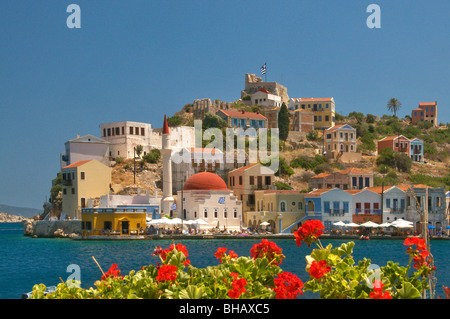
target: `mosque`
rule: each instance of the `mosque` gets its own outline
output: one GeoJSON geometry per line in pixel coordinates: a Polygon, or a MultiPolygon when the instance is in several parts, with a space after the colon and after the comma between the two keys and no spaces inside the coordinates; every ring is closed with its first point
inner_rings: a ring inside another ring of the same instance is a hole
{"type": "Polygon", "coordinates": [[[217,227],[221,230],[225,229],[228,231],[240,230],[242,226],[242,201],[238,199],[228,187],[223,179],[219,176],[213,173],[207,172],[200,172],[193,175],[186,180],[181,191],[175,196],[172,192],[172,152],[170,140],[170,133],[166,116],[164,118],[162,141],[163,183],[163,195],[161,201],[162,214],[180,218],[184,220],[191,220],[202,219],[208,223],[210,228],[217,227]]]}

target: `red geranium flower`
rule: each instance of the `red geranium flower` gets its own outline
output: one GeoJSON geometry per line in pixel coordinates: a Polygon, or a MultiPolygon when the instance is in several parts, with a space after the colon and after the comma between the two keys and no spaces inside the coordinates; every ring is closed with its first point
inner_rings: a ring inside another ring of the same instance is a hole
{"type": "Polygon", "coordinates": [[[324,260],[320,260],[322,261],[318,262],[315,260],[313,260],[310,266],[309,270],[309,274],[313,277],[317,279],[319,279],[324,276],[327,272],[331,271],[331,267],[327,265],[326,261],[324,260]]]}
{"type": "Polygon", "coordinates": [[[229,253],[229,257],[232,258],[238,258],[238,256],[234,251],[230,250],[229,253]]]}
{"type": "Polygon", "coordinates": [[[369,295],[370,298],[375,299],[392,299],[392,297],[389,292],[390,291],[385,291],[383,294],[383,289],[384,285],[381,281],[377,280],[376,279],[373,283],[373,291],[375,292],[371,292],[369,295]]]}
{"type": "Polygon", "coordinates": [[[276,299],[296,299],[299,293],[303,296],[302,288],[304,286],[302,281],[295,275],[291,273],[287,272],[283,272],[278,274],[278,278],[275,278],[274,281],[275,286],[274,290],[276,293],[276,299]]]}
{"type": "Polygon", "coordinates": [[[260,244],[255,244],[250,251],[251,255],[254,259],[259,258],[267,258],[270,263],[271,261],[274,265],[278,265],[282,263],[282,258],[286,258],[285,257],[282,253],[282,249],[277,246],[274,242],[271,242],[266,239],[263,239],[260,244]]]}
{"type": "Polygon", "coordinates": [[[118,265],[114,263],[113,263],[109,270],[105,273],[104,274],[101,278],[101,280],[106,280],[108,277],[119,278],[123,279],[123,276],[119,276],[121,272],[119,268],[118,270],[118,265]]]}
{"type": "MultiPolygon", "coordinates": [[[[182,252],[185,256],[187,258],[189,255],[186,247],[179,243],[175,245],[170,245],[168,249],[164,249],[164,250],[159,246],[155,248],[154,253],[151,255],[156,256],[160,255],[162,260],[165,261],[167,257],[168,254],[175,249],[178,251],[182,252]]],[[[190,264],[190,260],[187,259],[182,263],[186,266],[190,264]]]]}
{"type": "Polygon", "coordinates": [[[426,244],[425,243],[425,239],[420,238],[416,237],[410,237],[406,238],[403,244],[403,245],[410,246],[416,245],[416,248],[419,250],[427,250],[426,244]]]}
{"type": "MultiPolygon", "coordinates": [[[[245,278],[236,279],[238,278],[234,279],[232,283],[233,288],[228,291],[228,296],[231,298],[236,299],[238,298],[247,291],[244,286],[248,285],[247,284],[247,282],[245,278]]],[[[233,273],[231,274],[235,275],[237,274],[233,273]]]]}
{"type": "Polygon", "coordinates": [[[225,256],[225,252],[227,251],[227,248],[225,247],[219,247],[214,255],[218,260],[219,258],[221,262],[223,260],[221,259],[225,256]]]}
{"type": "Polygon", "coordinates": [[[156,279],[156,280],[161,282],[166,281],[173,281],[176,279],[177,275],[176,271],[178,270],[177,266],[171,265],[163,265],[158,269],[158,273],[156,279]]]}
{"type": "Polygon", "coordinates": [[[323,233],[324,226],[320,220],[307,220],[302,226],[298,228],[298,230],[294,232],[294,235],[296,239],[296,242],[297,246],[300,246],[302,241],[303,241],[310,247],[311,243],[316,241],[323,233]]]}

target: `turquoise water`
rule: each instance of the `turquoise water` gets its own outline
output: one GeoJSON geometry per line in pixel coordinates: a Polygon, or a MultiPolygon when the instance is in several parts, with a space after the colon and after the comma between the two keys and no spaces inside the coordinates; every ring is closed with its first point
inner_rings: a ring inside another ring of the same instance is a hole
{"type": "MultiPolygon", "coordinates": [[[[31,238],[23,236],[22,224],[0,224],[0,271],[2,278],[0,285],[0,299],[13,299],[20,298],[21,294],[32,290],[34,284],[43,283],[48,286],[57,285],[60,281],[60,277],[65,281],[72,272],[67,272],[67,267],[72,264],[76,264],[80,267],[82,287],[89,288],[101,277],[101,273],[91,256],[94,256],[105,272],[112,263],[117,263],[123,274],[128,274],[130,270],[139,270],[143,265],[154,264],[159,260],[151,255],[156,245],[166,248],[173,242],[169,240],[147,241],[76,241],[68,239],[55,239],[31,238]]],[[[187,247],[192,265],[199,268],[219,264],[214,254],[217,248],[223,246],[235,251],[239,255],[249,256],[251,247],[260,240],[244,239],[228,240],[183,240],[182,243],[187,247]]],[[[388,260],[393,260],[405,266],[408,260],[402,240],[370,240],[368,241],[357,241],[354,250],[354,260],[358,261],[364,257],[371,259],[373,264],[384,266],[388,260]]],[[[282,265],[283,270],[297,274],[303,281],[307,280],[308,276],[304,269],[306,265],[304,256],[309,254],[313,247],[309,248],[305,245],[297,247],[294,240],[286,239],[273,240],[281,247],[286,258],[282,265]]],[[[436,288],[437,294],[443,296],[442,285],[450,286],[450,241],[434,240],[431,246],[431,251],[435,259],[437,282],[436,288]]],[[[333,247],[338,247],[344,240],[321,240],[324,245],[332,243],[333,247]]],[[[305,293],[304,298],[317,298],[317,294],[305,293]]]]}

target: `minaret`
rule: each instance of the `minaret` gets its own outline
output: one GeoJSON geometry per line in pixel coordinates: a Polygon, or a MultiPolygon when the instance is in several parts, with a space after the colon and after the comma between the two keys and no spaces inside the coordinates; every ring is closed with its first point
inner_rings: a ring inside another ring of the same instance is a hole
{"type": "Polygon", "coordinates": [[[164,119],[162,139],[162,150],[161,150],[163,166],[163,193],[161,206],[163,214],[169,215],[170,213],[171,207],[174,202],[172,191],[172,166],[170,138],[170,134],[168,125],[166,115],[164,115],[164,119]]]}

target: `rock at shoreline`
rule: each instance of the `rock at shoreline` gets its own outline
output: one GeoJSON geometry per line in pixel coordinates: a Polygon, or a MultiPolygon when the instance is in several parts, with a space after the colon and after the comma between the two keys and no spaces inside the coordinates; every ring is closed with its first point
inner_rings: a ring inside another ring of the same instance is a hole
{"type": "Polygon", "coordinates": [[[21,216],[10,214],[0,212],[0,223],[19,223],[24,221],[25,220],[30,220],[32,219],[21,216]]]}
{"type": "Polygon", "coordinates": [[[81,220],[59,220],[55,221],[37,220],[24,220],[23,223],[24,235],[29,236],[35,238],[72,238],[77,235],[81,234],[81,220]]]}

